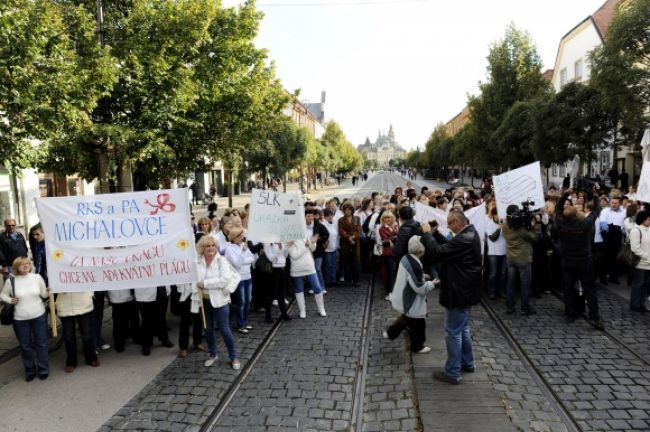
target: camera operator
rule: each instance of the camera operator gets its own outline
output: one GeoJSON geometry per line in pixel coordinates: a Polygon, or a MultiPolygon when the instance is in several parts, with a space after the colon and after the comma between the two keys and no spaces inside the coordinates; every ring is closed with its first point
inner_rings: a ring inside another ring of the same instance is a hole
{"type": "Polygon", "coordinates": [[[604,239],[605,257],[605,263],[610,282],[618,285],[619,266],[616,258],[623,243],[624,234],[623,227],[626,214],[625,210],[621,206],[621,198],[618,196],[613,196],[610,201],[610,207],[602,210],[600,217],[600,223],[601,233],[604,239]]]}
{"type": "Polygon", "coordinates": [[[589,317],[595,327],[602,329],[603,325],[600,319],[595,284],[595,279],[592,255],[592,242],[595,232],[595,221],[600,209],[598,197],[593,197],[593,206],[587,205],[587,210],[592,210],[582,218],[578,218],[577,208],[570,204],[565,209],[564,205],[569,196],[570,190],[563,194],[557,204],[556,221],[556,226],[560,242],[562,273],[563,271],[565,311],[567,318],[567,322],[573,322],[579,309],[576,300],[578,296],[575,288],[576,280],[580,281],[589,309],[589,317]]]}
{"type": "Polygon", "coordinates": [[[513,314],[515,310],[515,304],[514,291],[518,281],[520,286],[521,296],[521,314],[525,316],[534,315],[536,311],[529,305],[529,299],[531,283],[531,271],[533,243],[539,239],[541,231],[540,225],[536,223],[536,219],[529,209],[535,203],[529,202],[522,203],[522,210],[515,204],[508,206],[506,212],[507,216],[506,220],[501,226],[506,242],[507,268],[508,274],[507,279],[506,314],[513,314]]]}

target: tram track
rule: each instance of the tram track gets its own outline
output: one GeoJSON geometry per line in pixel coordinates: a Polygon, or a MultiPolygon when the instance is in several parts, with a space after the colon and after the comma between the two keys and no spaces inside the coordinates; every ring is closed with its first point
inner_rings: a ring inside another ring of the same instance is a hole
{"type": "Polygon", "coordinates": [[[524,368],[532,378],[553,409],[558,415],[565,426],[568,432],[582,432],[583,430],[567,405],[561,398],[539,368],[526,352],[524,348],[517,340],[497,312],[485,297],[482,297],[481,304],[507,343],[513,350],[519,358],[524,368]]]}

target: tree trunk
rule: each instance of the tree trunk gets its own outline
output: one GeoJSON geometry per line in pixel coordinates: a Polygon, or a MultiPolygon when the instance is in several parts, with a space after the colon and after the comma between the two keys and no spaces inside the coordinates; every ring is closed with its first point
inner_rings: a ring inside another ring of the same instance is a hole
{"type": "Polygon", "coordinates": [[[231,208],[233,207],[233,203],[234,185],[234,181],[233,183],[234,178],[233,174],[234,168],[229,169],[229,175],[228,200],[228,207],[231,208]]]}
{"type": "Polygon", "coordinates": [[[118,192],[128,192],[133,191],[133,181],[131,167],[131,163],[127,161],[126,162],[122,161],[118,167],[118,192]]]}
{"type": "Polygon", "coordinates": [[[100,188],[100,194],[110,193],[110,190],[108,174],[108,158],[106,154],[103,150],[97,150],[98,170],[98,177],[100,188]]]}

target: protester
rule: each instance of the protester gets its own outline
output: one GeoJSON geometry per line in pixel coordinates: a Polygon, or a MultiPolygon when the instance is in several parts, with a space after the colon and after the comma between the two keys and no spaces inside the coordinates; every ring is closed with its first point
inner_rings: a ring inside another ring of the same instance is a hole
{"type": "Polygon", "coordinates": [[[639,262],[633,270],[633,280],[630,298],[630,309],[637,312],[648,312],[645,304],[650,284],[650,212],[643,210],[636,215],[636,226],[630,229],[630,247],[632,252],[640,258],[639,262]]]}
{"type": "Polygon", "coordinates": [[[203,302],[207,325],[205,335],[208,347],[209,355],[203,365],[207,367],[212,366],[217,359],[217,350],[215,336],[215,324],[216,324],[227,348],[232,368],[238,371],[241,367],[241,363],[237,355],[234,339],[229,321],[229,311],[230,295],[235,291],[240,280],[240,276],[232,267],[227,260],[218,254],[218,243],[212,236],[204,236],[197,245],[197,250],[199,257],[197,265],[198,279],[197,286],[200,291],[203,302]]]}
{"type": "Polygon", "coordinates": [[[272,300],[275,300],[280,310],[281,314],[280,318],[286,321],[290,321],[293,319],[287,314],[286,292],[285,275],[288,252],[287,245],[282,243],[264,243],[264,253],[273,266],[272,281],[272,295],[268,297],[265,307],[266,313],[266,322],[272,322],[271,308],[272,300]]]}
{"type": "MultiPolygon", "coordinates": [[[[327,294],[323,270],[323,264],[325,255],[325,251],[328,246],[330,234],[327,228],[318,220],[319,210],[313,209],[305,210],[306,232],[306,238],[316,238],[316,246],[313,252],[313,256],[317,275],[323,294],[327,294]]],[[[309,293],[314,293],[313,288],[310,288],[309,293]]]]}
{"type": "Polygon", "coordinates": [[[112,290],[108,291],[108,296],[112,306],[113,334],[113,341],[116,351],[119,353],[124,351],[127,337],[130,335],[134,343],[141,343],[139,315],[133,290],[129,289],[122,289],[120,290],[112,290]]]}
{"type": "Polygon", "coordinates": [[[44,281],[40,275],[33,273],[33,267],[31,261],[25,257],[18,257],[10,264],[15,276],[9,276],[0,295],[0,300],[6,303],[14,305],[13,328],[20,345],[21,355],[25,371],[25,378],[28,382],[33,380],[38,375],[41,380],[47,379],[49,374],[48,351],[48,330],[47,315],[42,299],[48,298],[48,291],[44,281]]]}
{"type": "Polygon", "coordinates": [[[432,261],[440,263],[440,303],[445,309],[445,327],[447,351],[447,360],[443,371],[435,372],[433,376],[438,380],[453,384],[459,384],[462,378],[461,371],[471,373],[475,369],[469,323],[472,306],[479,302],[482,282],[482,263],[480,238],[474,227],[469,224],[463,213],[457,210],[451,210],[447,217],[448,228],[455,234],[450,241],[436,231],[431,235],[432,228],[428,223],[422,225],[422,239],[426,253],[432,261]]]}
{"type": "Polygon", "coordinates": [[[340,243],[340,259],[342,264],[344,277],[345,281],[348,285],[356,287],[359,283],[360,253],[360,242],[361,226],[359,218],[353,215],[354,207],[348,203],[341,206],[345,215],[339,219],[338,224],[340,243]]]}
{"type": "Polygon", "coordinates": [[[225,257],[240,276],[240,281],[233,296],[237,299],[237,304],[235,308],[237,313],[237,331],[243,334],[247,334],[253,328],[248,323],[248,318],[252,297],[252,281],[251,266],[255,261],[255,257],[248,247],[244,237],[244,229],[233,227],[228,234],[229,242],[225,248],[225,257]]]}
{"type": "Polygon", "coordinates": [[[23,235],[16,230],[16,220],[11,218],[4,220],[4,230],[0,235],[0,263],[2,274],[6,277],[8,273],[12,273],[12,264],[17,257],[28,257],[28,250],[26,241],[23,235]]]}
{"type": "Polygon", "coordinates": [[[506,246],[506,241],[501,229],[501,222],[498,217],[496,201],[492,198],[487,204],[486,208],[487,212],[486,233],[488,278],[487,287],[488,295],[490,299],[495,299],[502,296],[505,290],[507,281],[506,277],[507,273],[506,246]]]}
{"type": "Polygon", "coordinates": [[[379,229],[380,242],[382,252],[381,256],[382,264],[382,272],[384,288],[384,293],[387,300],[390,293],[392,292],[395,279],[395,275],[397,264],[393,250],[399,229],[394,214],[390,211],[386,211],[381,214],[381,225],[379,229]]]}
{"type": "Polygon", "coordinates": [[[78,325],[81,336],[84,357],[86,364],[95,367],[100,366],[95,349],[92,331],[92,317],[93,305],[92,292],[74,292],[70,293],[58,293],[56,301],[56,309],[58,317],[61,319],[66,352],[65,371],[69,373],[73,372],[77,366],[77,343],[76,326],[78,325]]]}
{"type": "Polygon", "coordinates": [[[333,286],[337,283],[336,274],[338,255],[338,247],[339,239],[338,224],[334,217],[334,213],[328,207],[323,210],[323,218],[322,225],[328,230],[328,237],[327,246],[325,250],[325,268],[323,277],[325,282],[325,287],[329,287],[333,286]]]}
{"type": "Polygon", "coordinates": [[[306,308],[304,296],[304,283],[303,279],[307,279],[314,292],[314,296],[319,315],[323,317],[327,317],[324,306],[324,298],[318,277],[316,273],[314,261],[311,251],[315,250],[318,239],[316,235],[311,238],[293,241],[288,242],[288,253],[291,259],[290,274],[293,280],[297,304],[299,309],[299,317],[303,319],[306,318],[306,308]]]}
{"type": "Polygon", "coordinates": [[[393,308],[402,314],[383,333],[384,337],[393,340],[397,338],[404,329],[408,329],[411,352],[421,354],[431,352],[431,347],[423,345],[427,338],[425,333],[427,309],[426,295],[434,288],[434,284],[439,284],[439,280],[429,281],[430,276],[424,273],[420,258],[425,254],[425,249],[420,240],[420,236],[415,235],[410,238],[408,244],[408,255],[404,256],[400,261],[395,283],[390,299],[393,308]]]}

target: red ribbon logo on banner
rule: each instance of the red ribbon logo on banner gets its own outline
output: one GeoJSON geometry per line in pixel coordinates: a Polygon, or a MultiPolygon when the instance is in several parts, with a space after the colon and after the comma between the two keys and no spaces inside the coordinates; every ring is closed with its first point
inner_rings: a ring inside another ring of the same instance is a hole
{"type": "Polygon", "coordinates": [[[156,210],[151,211],[149,215],[156,215],[160,209],[165,212],[173,212],[177,206],[175,204],[170,202],[170,195],[167,193],[162,193],[157,196],[157,205],[150,203],[147,199],[144,203],[154,208],[156,210]]]}

